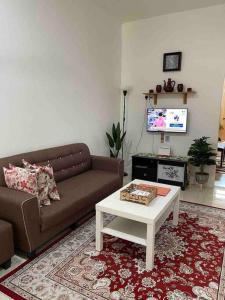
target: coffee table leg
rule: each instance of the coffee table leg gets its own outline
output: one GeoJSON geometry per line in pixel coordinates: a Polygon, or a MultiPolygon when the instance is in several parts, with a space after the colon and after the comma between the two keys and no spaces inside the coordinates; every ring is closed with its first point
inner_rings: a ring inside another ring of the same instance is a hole
{"type": "Polygon", "coordinates": [[[180,192],[175,200],[173,212],[173,225],[177,226],[178,225],[179,215],[179,206],[180,194],[180,192]]]}
{"type": "Polygon", "coordinates": [[[155,225],[153,224],[147,224],[147,235],[146,252],[146,270],[152,270],[154,266],[154,253],[155,235],[155,225]]]}
{"type": "Polygon", "coordinates": [[[103,233],[101,231],[103,228],[103,213],[100,211],[96,210],[96,249],[97,251],[101,251],[103,248],[103,233]]]}

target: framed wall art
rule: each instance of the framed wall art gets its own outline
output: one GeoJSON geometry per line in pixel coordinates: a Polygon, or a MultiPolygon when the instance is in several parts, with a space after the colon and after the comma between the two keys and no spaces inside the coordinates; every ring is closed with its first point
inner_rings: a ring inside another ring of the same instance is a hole
{"type": "Polygon", "coordinates": [[[163,58],[163,72],[178,71],[182,70],[181,69],[182,53],[183,52],[173,52],[169,53],[164,53],[163,58]]]}

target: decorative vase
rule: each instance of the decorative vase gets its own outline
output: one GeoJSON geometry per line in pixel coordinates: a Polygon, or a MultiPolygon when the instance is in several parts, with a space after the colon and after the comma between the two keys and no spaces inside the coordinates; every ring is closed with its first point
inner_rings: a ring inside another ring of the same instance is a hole
{"type": "Polygon", "coordinates": [[[161,85],[157,85],[156,87],[156,91],[157,93],[161,93],[162,90],[162,86],[161,85]]]}
{"type": "Polygon", "coordinates": [[[168,78],[168,79],[167,83],[164,79],[164,87],[163,87],[165,92],[173,92],[175,85],[175,81],[173,80],[170,79],[172,78],[168,78]]]}
{"type": "Polygon", "coordinates": [[[195,174],[195,179],[198,184],[204,184],[208,182],[209,177],[209,173],[205,173],[197,172],[195,174]]]}
{"type": "Polygon", "coordinates": [[[179,92],[183,92],[184,86],[183,84],[178,84],[177,87],[177,91],[179,92]]]}

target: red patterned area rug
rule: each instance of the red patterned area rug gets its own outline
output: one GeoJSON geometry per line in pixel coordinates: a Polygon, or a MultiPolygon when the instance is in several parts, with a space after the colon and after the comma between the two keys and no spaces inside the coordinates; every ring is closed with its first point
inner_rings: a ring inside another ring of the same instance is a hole
{"type": "MultiPolygon", "coordinates": [[[[225,264],[223,260],[225,245],[225,211],[218,209],[182,202],[179,220],[179,226],[175,227],[169,219],[161,229],[156,238],[155,253],[155,268],[151,271],[145,271],[145,248],[139,245],[109,236],[104,236],[104,249],[100,253],[95,250],[95,222],[93,218],[45,251],[39,256],[2,279],[0,290],[14,299],[77,300],[91,299],[100,300],[110,299],[117,300],[133,299],[144,300],[189,300],[193,299],[200,300],[223,300],[225,295],[225,264]]],[[[107,215],[104,222],[109,222],[112,217],[107,215]]]]}

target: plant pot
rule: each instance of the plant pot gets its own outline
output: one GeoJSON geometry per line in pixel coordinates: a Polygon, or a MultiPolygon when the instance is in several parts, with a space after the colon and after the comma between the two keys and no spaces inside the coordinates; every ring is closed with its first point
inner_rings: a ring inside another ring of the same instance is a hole
{"type": "Polygon", "coordinates": [[[200,184],[204,184],[208,182],[209,177],[209,173],[202,173],[199,172],[195,173],[195,178],[197,183],[200,184]]]}

